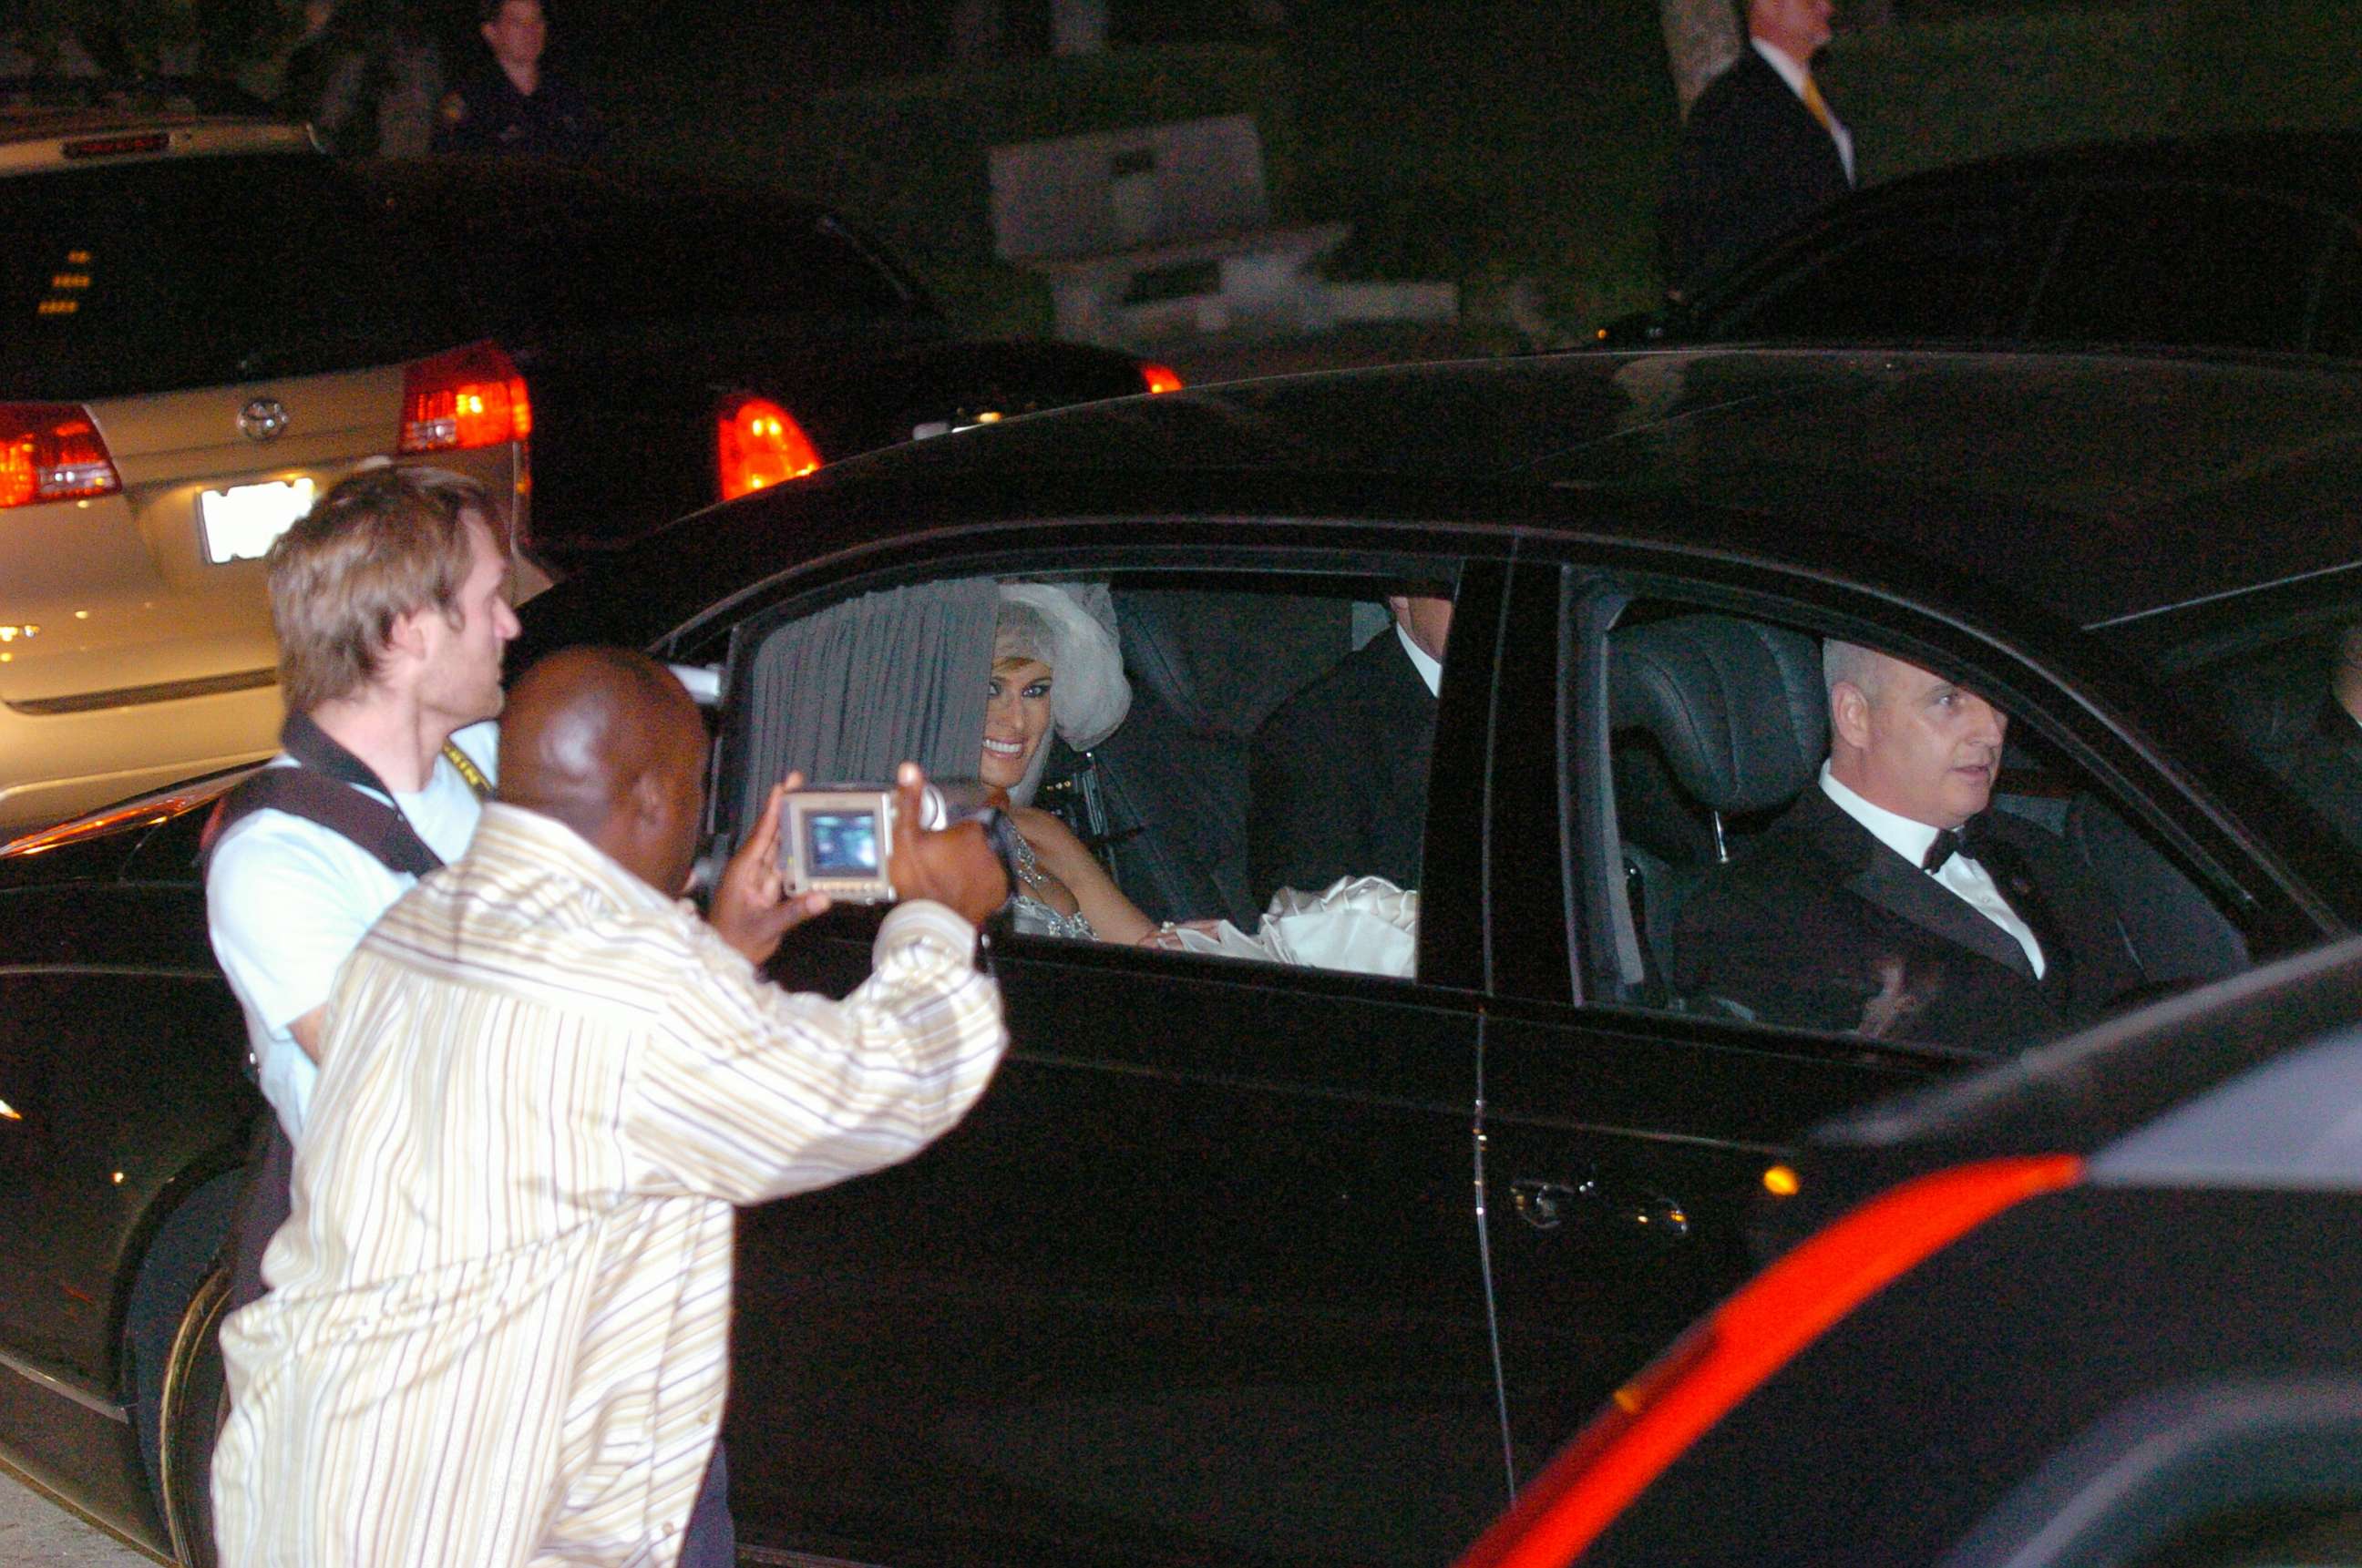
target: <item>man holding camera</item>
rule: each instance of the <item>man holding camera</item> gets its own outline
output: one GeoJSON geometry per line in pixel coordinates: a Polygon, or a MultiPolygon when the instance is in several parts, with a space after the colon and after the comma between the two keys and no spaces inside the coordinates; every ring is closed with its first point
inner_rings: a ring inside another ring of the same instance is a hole
{"type": "Polygon", "coordinates": [[[1006,899],[1007,878],[979,823],[918,832],[922,780],[905,767],[889,877],[906,900],[881,924],[873,976],[842,1003],[778,991],[757,973],[784,933],[826,900],[785,895],[777,865],[781,790],[723,874],[710,924],[679,901],[697,848],[707,738],[694,704],[662,665],[621,650],[576,648],[548,657],[515,686],[503,726],[501,789],[464,857],[422,881],[362,941],[328,1000],[318,1088],[296,1173],[293,1214],[265,1259],[271,1294],[229,1320],[222,1338],[233,1403],[213,1474],[217,1539],[225,1565],[672,1562],[713,1445],[725,1388],[734,1206],[807,1190],[906,1158],[955,1122],[981,1092],[1006,1044],[997,986],[974,967],[975,925],[1006,899]]]}

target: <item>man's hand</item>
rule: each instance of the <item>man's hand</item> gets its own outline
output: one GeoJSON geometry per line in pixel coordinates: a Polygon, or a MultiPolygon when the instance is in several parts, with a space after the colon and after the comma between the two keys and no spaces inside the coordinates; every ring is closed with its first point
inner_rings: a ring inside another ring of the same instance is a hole
{"type": "Polygon", "coordinates": [[[712,900],[709,922],[724,941],[759,967],[768,961],[787,932],[830,907],[825,894],[811,893],[786,899],[778,867],[778,841],[784,798],[802,783],[800,774],[790,774],[786,781],[773,789],[754,831],[733,856],[720,878],[712,900]]]}
{"type": "Polygon", "coordinates": [[[1897,1037],[1905,1024],[1930,1001],[1941,987],[1940,968],[1930,976],[1925,964],[1915,975],[1901,955],[1880,955],[1871,961],[1871,974],[1879,983],[1879,991],[1866,1002],[1856,1032],[1886,1039],[1897,1037]]]}
{"type": "Polygon", "coordinates": [[[934,833],[922,830],[924,777],[916,764],[906,762],[898,770],[894,847],[888,871],[898,899],[926,899],[945,905],[975,925],[1001,908],[1009,895],[1008,879],[980,823],[966,822],[934,833]]]}

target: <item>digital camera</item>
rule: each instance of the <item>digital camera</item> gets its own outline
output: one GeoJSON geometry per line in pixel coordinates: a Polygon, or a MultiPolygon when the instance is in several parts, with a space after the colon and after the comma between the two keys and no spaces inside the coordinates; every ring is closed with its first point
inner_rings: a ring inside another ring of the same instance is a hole
{"type": "MultiPolygon", "coordinates": [[[[788,895],[819,891],[836,901],[863,904],[891,903],[899,897],[889,876],[896,841],[896,788],[890,785],[832,785],[792,790],[785,800],[779,834],[779,867],[788,895]]],[[[983,785],[930,784],[923,790],[921,827],[935,831],[962,821],[994,815],[985,804],[983,785]]]]}

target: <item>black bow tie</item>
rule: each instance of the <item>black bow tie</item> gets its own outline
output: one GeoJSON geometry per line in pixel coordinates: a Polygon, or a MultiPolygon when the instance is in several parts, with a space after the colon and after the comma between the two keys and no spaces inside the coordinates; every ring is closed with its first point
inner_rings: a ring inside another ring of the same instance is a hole
{"type": "Polygon", "coordinates": [[[1976,858],[1976,844],[1981,835],[1979,830],[1980,819],[1973,818],[1958,829],[1938,829],[1923,857],[1922,868],[1933,876],[1956,854],[1963,855],[1972,859],[1976,858]]]}

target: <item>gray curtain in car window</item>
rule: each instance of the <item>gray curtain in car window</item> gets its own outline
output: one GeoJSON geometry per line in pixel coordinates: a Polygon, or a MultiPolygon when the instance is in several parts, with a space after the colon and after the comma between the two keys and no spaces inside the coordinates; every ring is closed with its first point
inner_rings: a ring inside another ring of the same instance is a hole
{"type": "Polygon", "coordinates": [[[977,773],[999,597],[996,580],[987,578],[933,583],[872,593],[783,625],[768,635],[756,657],[751,681],[750,758],[740,822],[752,823],[770,783],[792,768],[815,783],[887,783],[900,761],[917,760],[931,778],[974,779],[977,773]]]}

